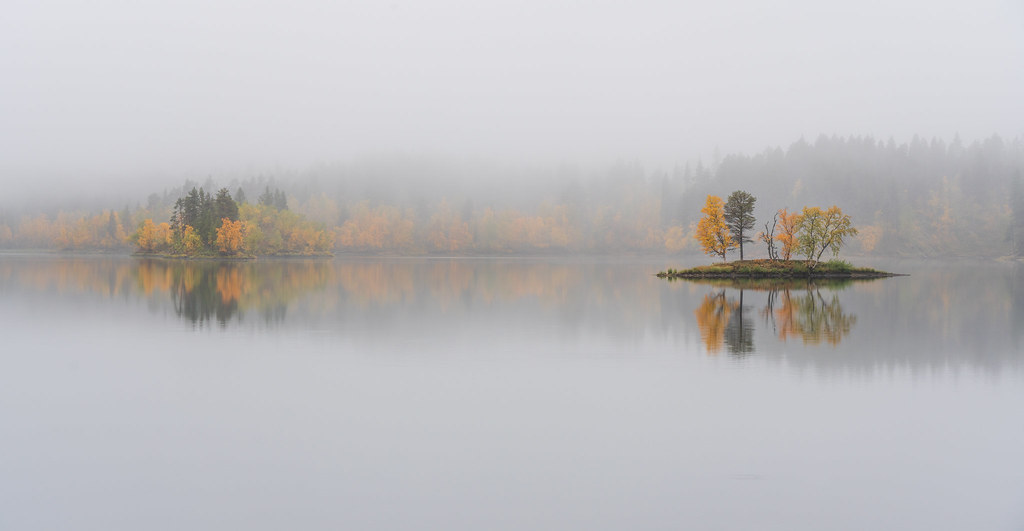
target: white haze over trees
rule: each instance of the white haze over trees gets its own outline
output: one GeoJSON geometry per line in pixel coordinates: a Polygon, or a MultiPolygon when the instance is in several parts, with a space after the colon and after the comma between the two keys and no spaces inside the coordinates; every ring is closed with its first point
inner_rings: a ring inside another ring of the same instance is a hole
{"type": "Polygon", "coordinates": [[[220,180],[293,172],[366,157],[425,156],[551,169],[563,164],[601,166],[624,160],[659,169],[735,153],[749,153],[823,135],[865,135],[904,142],[913,137],[974,140],[998,134],[1007,139],[1019,137],[1024,127],[1024,5],[1017,1],[776,2],[744,1],[706,2],[461,1],[393,2],[92,1],[14,0],[5,4],[0,23],[0,154],[1,206],[24,197],[129,194],[133,201],[155,190],[211,175],[220,180]]]}

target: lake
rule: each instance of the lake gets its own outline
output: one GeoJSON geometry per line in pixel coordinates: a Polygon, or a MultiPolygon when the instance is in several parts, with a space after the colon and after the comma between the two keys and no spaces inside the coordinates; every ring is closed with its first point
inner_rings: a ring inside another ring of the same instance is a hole
{"type": "Polygon", "coordinates": [[[670,260],[337,258],[333,260],[265,260],[243,263],[179,262],[122,257],[1,254],[0,259],[0,363],[0,529],[1024,529],[1024,264],[879,261],[865,264],[912,275],[857,283],[730,283],[668,282],[652,276],[662,268],[691,265],[670,260]]]}

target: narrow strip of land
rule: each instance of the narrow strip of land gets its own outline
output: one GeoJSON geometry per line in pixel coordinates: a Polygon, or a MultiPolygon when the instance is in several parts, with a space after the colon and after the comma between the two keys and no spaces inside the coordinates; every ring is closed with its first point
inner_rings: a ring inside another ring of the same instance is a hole
{"type": "Polygon", "coordinates": [[[836,260],[821,262],[798,260],[742,260],[679,270],[671,269],[657,273],[658,278],[698,278],[834,278],[838,279],[853,278],[883,278],[903,275],[862,267],[855,267],[844,261],[836,260]]]}

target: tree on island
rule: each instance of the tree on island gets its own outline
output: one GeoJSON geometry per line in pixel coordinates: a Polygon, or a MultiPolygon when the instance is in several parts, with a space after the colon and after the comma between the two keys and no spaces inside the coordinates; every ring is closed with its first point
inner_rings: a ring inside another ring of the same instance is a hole
{"type": "Polygon", "coordinates": [[[765,222],[765,231],[757,233],[757,239],[766,244],[769,257],[770,260],[779,260],[778,250],[775,244],[777,238],[775,232],[778,222],[779,212],[776,212],[772,220],[765,222]]]}
{"type": "Polygon", "coordinates": [[[792,254],[797,246],[799,225],[803,216],[797,212],[789,213],[786,208],[778,210],[779,220],[779,234],[774,237],[780,242],[779,256],[782,260],[790,260],[792,254]]]}
{"type": "Polygon", "coordinates": [[[744,191],[738,190],[731,193],[724,207],[724,219],[729,229],[733,239],[740,252],[740,260],[743,260],[743,242],[754,242],[750,236],[755,225],[755,219],[753,215],[754,205],[757,198],[744,191]]]}
{"type": "Polygon", "coordinates": [[[700,243],[705,253],[712,256],[719,256],[725,261],[726,253],[735,246],[731,233],[725,219],[725,212],[722,199],[716,196],[708,195],[705,206],[702,210],[704,217],[698,222],[695,237],[700,243]]]}
{"type": "Polygon", "coordinates": [[[818,207],[804,207],[798,223],[798,229],[797,250],[809,260],[818,261],[823,253],[828,249],[832,249],[833,255],[837,255],[847,236],[854,236],[859,232],[853,227],[849,215],[845,215],[838,206],[833,206],[824,211],[818,207]]]}
{"type": "Polygon", "coordinates": [[[769,259],[774,260],[790,260],[792,253],[798,244],[798,226],[802,216],[797,212],[789,213],[786,208],[777,210],[772,221],[765,223],[765,231],[757,234],[758,240],[765,243],[768,249],[769,259]]]}

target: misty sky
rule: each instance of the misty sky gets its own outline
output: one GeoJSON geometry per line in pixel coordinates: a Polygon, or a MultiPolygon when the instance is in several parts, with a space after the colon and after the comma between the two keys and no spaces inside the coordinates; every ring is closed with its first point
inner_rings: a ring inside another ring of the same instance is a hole
{"type": "Polygon", "coordinates": [[[905,141],[914,134],[971,140],[997,133],[1011,138],[1024,132],[1024,4],[1018,1],[788,2],[650,2],[499,1],[347,2],[71,1],[7,1],[0,22],[0,180],[86,179],[110,176],[198,174],[261,167],[304,167],[367,153],[406,152],[530,161],[579,162],[637,159],[656,167],[739,150],[749,152],[823,134],[868,135],[905,141]]]}

